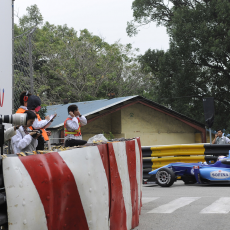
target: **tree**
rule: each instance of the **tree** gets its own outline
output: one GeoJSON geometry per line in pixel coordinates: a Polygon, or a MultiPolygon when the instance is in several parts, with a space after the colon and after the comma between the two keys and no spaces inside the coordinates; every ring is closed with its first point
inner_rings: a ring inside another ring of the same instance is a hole
{"type": "Polygon", "coordinates": [[[70,101],[81,101],[107,97],[108,93],[113,92],[117,96],[122,96],[136,92],[144,84],[140,84],[140,66],[138,68],[133,57],[129,57],[131,54],[132,48],[117,43],[110,45],[97,36],[92,35],[86,30],[82,30],[79,37],[73,29],[69,30],[66,26],[62,27],[55,27],[47,23],[42,29],[37,32],[44,38],[39,38],[35,45],[38,49],[38,53],[34,55],[35,71],[35,78],[38,84],[36,88],[39,95],[43,95],[45,100],[50,100],[57,103],[61,103],[64,98],[68,97],[70,101]],[[127,74],[133,70],[132,78],[127,74]],[[38,83],[42,81],[42,85],[38,83]],[[45,34],[43,30],[47,32],[45,34]]]}
{"type": "Polygon", "coordinates": [[[201,98],[211,96],[215,98],[216,114],[214,129],[217,125],[230,129],[229,119],[230,91],[229,63],[230,47],[229,43],[230,35],[230,1],[218,1],[214,0],[208,1],[179,0],[175,1],[169,1],[169,4],[165,4],[165,1],[147,1],[135,0],[133,3],[134,17],[134,21],[128,24],[127,30],[130,35],[134,35],[137,31],[138,26],[144,23],[148,23],[154,21],[161,25],[166,26],[170,39],[170,49],[159,57],[159,51],[146,52],[141,59],[143,69],[147,65],[152,73],[156,74],[156,65],[159,70],[157,76],[159,93],[157,97],[159,102],[163,102],[177,111],[196,119],[200,121],[204,121],[202,103],[201,98]],[[149,59],[158,60],[154,67],[144,60],[149,59]]]}
{"type": "Polygon", "coordinates": [[[26,8],[27,14],[22,16],[23,17],[19,18],[19,22],[20,28],[24,30],[24,31],[29,29],[35,26],[39,26],[43,24],[43,16],[41,14],[39,9],[36,4],[26,8]]]}
{"type": "MultiPolygon", "coordinates": [[[[20,24],[15,26],[15,30],[18,35],[27,31],[36,24],[39,25],[34,33],[32,41],[33,49],[33,57],[34,77],[35,93],[41,97],[43,103],[47,104],[54,103],[63,103],[64,98],[68,98],[69,102],[84,101],[105,98],[109,98],[108,93],[113,93],[117,97],[139,94],[143,93],[150,74],[145,74],[141,71],[141,67],[137,60],[136,53],[130,44],[124,45],[117,42],[113,44],[109,44],[103,39],[90,33],[87,29],[78,32],[66,25],[60,26],[53,25],[48,22],[42,23],[42,17],[36,5],[27,8],[28,14],[20,19],[20,24]]],[[[17,70],[17,65],[15,65],[15,82],[23,81],[28,87],[29,81],[28,77],[24,77],[24,70],[29,67],[25,64],[17,70]]],[[[21,42],[15,41],[15,47],[19,46],[21,42]]],[[[21,54],[26,57],[26,52],[22,51],[21,54]]],[[[17,57],[17,51],[14,56],[17,57]]]]}

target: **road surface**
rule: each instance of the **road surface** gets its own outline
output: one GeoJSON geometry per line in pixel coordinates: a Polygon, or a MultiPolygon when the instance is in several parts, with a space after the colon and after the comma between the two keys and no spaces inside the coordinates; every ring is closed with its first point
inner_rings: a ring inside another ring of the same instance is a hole
{"type": "Polygon", "coordinates": [[[230,185],[186,185],[181,181],[176,181],[172,187],[167,188],[163,188],[155,184],[151,184],[143,185],[143,204],[141,213],[139,226],[134,229],[137,230],[197,230],[230,230],[230,185]]]}

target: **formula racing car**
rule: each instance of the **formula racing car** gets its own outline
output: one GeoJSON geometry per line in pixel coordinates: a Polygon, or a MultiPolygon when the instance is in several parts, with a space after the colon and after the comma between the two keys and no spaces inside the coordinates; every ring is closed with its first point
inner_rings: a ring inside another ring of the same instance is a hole
{"type": "Polygon", "coordinates": [[[201,162],[199,163],[171,163],[167,165],[157,169],[148,173],[151,175],[151,179],[159,185],[163,187],[170,187],[180,176],[182,181],[183,180],[185,184],[196,184],[194,183],[203,184],[230,184],[230,158],[229,156],[218,160],[218,161],[213,164],[206,164],[201,162]]]}

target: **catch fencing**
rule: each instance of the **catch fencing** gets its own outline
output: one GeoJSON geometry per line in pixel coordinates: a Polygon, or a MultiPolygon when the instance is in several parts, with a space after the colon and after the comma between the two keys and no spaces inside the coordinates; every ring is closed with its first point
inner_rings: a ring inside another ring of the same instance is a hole
{"type": "Polygon", "coordinates": [[[18,108],[19,108],[20,104],[19,99],[21,92],[26,91],[28,91],[33,94],[34,92],[34,83],[33,74],[34,70],[33,63],[33,51],[35,47],[34,44],[33,40],[34,34],[36,30],[36,26],[30,30],[18,36],[14,37],[14,50],[13,61],[14,65],[13,72],[13,108],[15,113],[18,108]]]}

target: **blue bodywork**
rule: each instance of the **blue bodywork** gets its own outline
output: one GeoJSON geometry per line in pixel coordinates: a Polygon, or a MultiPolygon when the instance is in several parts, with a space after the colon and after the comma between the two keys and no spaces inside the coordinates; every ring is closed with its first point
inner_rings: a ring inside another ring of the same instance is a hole
{"type": "Polygon", "coordinates": [[[195,181],[201,184],[206,183],[230,183],[230,158],[229,156],[227,157],[222,159],[213,164],[208,164],[210,165],[201,162],[199,163],[172,163],[157,169],[148,173],[151,175],[156,176],[157,172],[162,168],[170,168],[174,172],[176,177],[180,176],[183,178],[193,178],[197,180],[195,181]]]}

